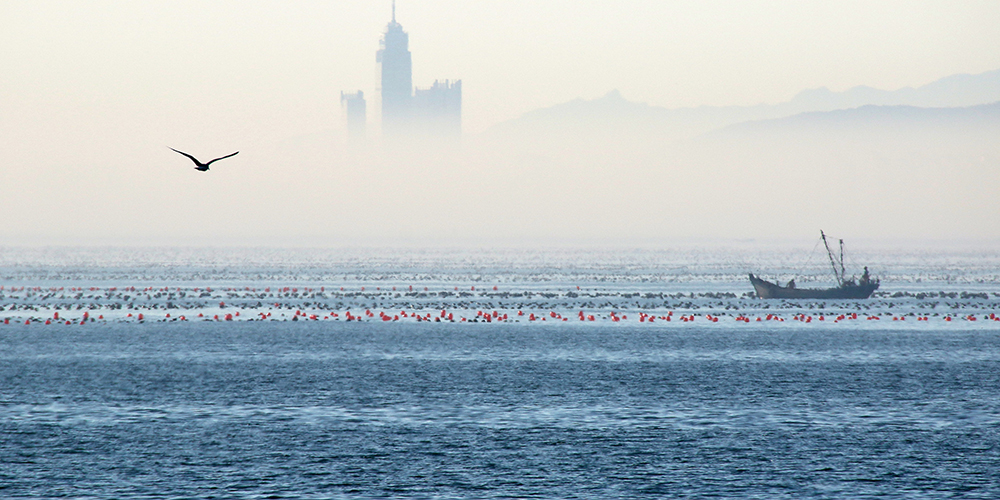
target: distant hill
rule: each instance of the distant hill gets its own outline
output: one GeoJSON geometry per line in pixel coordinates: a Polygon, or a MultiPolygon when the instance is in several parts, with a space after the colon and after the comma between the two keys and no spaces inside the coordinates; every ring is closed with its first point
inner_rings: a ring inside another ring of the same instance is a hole
{"type": "Polygon", "coordinates": [[[995,133],[1000,126],[1000,101],[988,104],[962,107],[921,107],[905,105],[888,106],[882,105],[867,105],[849,109],[808,112],[782,118],[742,122],[708,133],[706,137],[753,133],[793,132],[797,133],[830,132],[837,130],[854,130],[865,134],[874,129],[899,132],[927,130],[974,133],[995,133]]]}
{"type": "Polygon", "coordinates": [[[788,103],[791,108],[800,108],[799,112],[844,109],[870,105],[896,106],[903,105],[922,107],[965,107],[1000,101],[1000,69],[975,75],[961,74],[949,76],[917,88],[908,87],[892,91],[880,90],[865,86],[860,86],[841,92],[833,92],[826,88],[807,90],[800,93],[788,103]]]}
{"type": "Polygon", "coordinates": [[[1000,72],[949,77],[921,88],[884,91],[861,87],[838,93],[822,89],[803,92],[787,103],[773,105],[669,109],[626,100],[617,91],[593,100],[578,99],[528,113],[464,142],[465,152],[478,163],[472,171],[482,184],[475,193],[482,206],[516,206],[525,227],[557,218],[559,227],[545,230],[615,228],[600,235],[691,234],[708,229],[746,235],[779,235],[823,227],[843,234],[902,235],[918,239],[996,233],[992,219],[1000,210],[995,186],[1000,185],[1000,72]]]}
{"type": "MultiPolygon", "coordinates": [[[[631,137],[644,140],[655,137],[664,140],[686,139],[742,122],[778,119],[806,113],[835,111],[870,106],[905,106],[923,108],[969,107],[1000,101],[1000,69],[976,75],[953,75],[920,87],[887,91],[861,86],[842,92],[834,92],[824,88],[803,91],[789,102],[772,105],[740,106],[706,106],[691,108],[666,108],[627,100],[616,90],[593,100],[579,99],[532,111],[517,118],[496,125],[485,132],[486,136],[510,136],[525,140],[587,140],[591,137],[631,137]]],[[[945,112],[920,112],[900,109],[891,112],[897,117],[908,113],[912,117],[944,116],[945,112]]],[[[860,113],[877,113],[871,110],[860,113]]]]}

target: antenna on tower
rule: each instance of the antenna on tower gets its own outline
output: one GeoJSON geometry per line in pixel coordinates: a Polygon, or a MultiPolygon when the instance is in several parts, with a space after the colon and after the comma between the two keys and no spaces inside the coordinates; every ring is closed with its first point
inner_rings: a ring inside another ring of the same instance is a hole
{"type": "Polygon", "coordinates": [[[393,0],[392,3],[392,23],[394,23],[396,22],[395,15],[395,0],[393,0]]]}

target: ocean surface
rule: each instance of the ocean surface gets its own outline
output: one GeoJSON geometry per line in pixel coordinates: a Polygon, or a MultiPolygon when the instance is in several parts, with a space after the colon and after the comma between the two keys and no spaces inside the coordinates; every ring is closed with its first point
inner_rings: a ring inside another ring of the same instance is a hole
{"type": "Polygon", "coordinates": [[[0,255],[0,498],[72,498],[1000,498],[1000,257],[990,250],[936,250],[925,254],[876,251],[861,256],[884,282],[876,296],[866,301],[763,301],[750,297],[745,271],[806,283],[823,283],[823,263],[795,259],[793,250],[552,251],[544,252],[101,249],[7,249],[0,255]]]}

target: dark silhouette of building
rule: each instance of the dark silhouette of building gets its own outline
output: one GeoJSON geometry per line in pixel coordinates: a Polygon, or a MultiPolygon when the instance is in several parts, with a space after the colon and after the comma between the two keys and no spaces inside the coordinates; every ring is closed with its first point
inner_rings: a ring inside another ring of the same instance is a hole
{"type": "Polygon", "coordinates": [[[396,21],[395,10],[395,0],[392,4],[392,17],[381,40],[376,59],[381,65],[382,131],[385,138],[397,138],[404,136],[434,136],[459,137],[461,133],[461,80],[440,82],[436,80],[430,88],[414,90],[412,82],[412,61],[408,46],[408,35],[396,21]]]}
{"type": "Polygon", "coordinates": [[[364,137],[366,134],[366,103],[363,91],[359,90],[357,92],[346,94],[341,90],[341,105],[346,111],[348,134],[353,137],[364,137]]]}

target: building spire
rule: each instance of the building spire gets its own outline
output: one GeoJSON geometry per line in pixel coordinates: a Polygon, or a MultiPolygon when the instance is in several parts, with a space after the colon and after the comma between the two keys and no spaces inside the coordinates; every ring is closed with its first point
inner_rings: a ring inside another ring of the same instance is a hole
{"type": "Polygon", "coordinates": [[[392,23],[396,23],[395,14],[395,0],[392,0],[392,23]]]}

